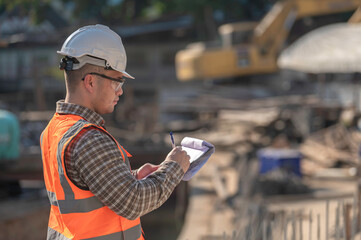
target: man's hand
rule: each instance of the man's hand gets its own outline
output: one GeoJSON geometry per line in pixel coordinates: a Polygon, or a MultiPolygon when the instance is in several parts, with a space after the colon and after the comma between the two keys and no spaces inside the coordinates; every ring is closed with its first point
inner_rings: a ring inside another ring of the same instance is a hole
{"type": "Polygon", "coordinates": [[[144,178],[145,177],[146,177],[155,171],[159,168],[159,165],[155,165],[148,163],[145,164],[137,170],[137,179],[139,180],[144,178]]]}
{"type": "Polygon", "coordinates": [[[167,155],[166,160],[171,160],[177,162],[182,168],[184,173],[187,171],[190,165],[190,161],[189,163],[190,158],[184,150],[181,150],[181,147],[178,146],[178,147],[173,148],[171,152],[167,155]]]}

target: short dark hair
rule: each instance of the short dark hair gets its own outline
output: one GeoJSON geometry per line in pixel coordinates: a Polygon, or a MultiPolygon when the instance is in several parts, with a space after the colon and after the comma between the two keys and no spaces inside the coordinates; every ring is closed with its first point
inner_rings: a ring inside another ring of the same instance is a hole
{"type": "Polygon", "coordinates": [[[79,69],[69,71],[65,70],[64,69],[64,73],[67,89],[70,92],[74,92],[77,86],[82,79],[87,73],[92,72],[97,72],[102,73],[104,67],[97,66],[89,64],[85,64],[84,66],[79,69]]]}

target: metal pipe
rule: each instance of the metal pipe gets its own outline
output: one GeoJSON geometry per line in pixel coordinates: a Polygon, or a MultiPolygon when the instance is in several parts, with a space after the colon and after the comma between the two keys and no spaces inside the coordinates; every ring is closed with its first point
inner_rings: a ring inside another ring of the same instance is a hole
{"type": "Polygon", "coordinates": [[[288,223],[288,219],[286,218],[284,226],[284,232],[283,230],[284,234],[284,240],[287,240],[287,231],[288,223]]]}
{"type": "Polygon", "coordinates": [[[339,231],[339,214],[340,202],[338,202],[336,210],[335,231],[335,238],[336,240],[340,240],[339,231]]]}
{"type": "Polygon", "coordinates": [[[325,228],[325,232],[326,240],[329,240],[329,236],[328,232],[329,226],[329,200],[327,200],[326,203],[326,220],[325,218],[326,222],[325,220],[326,225],[325,228]]]}
{"type": "Polygon", "coordinates": [[[262,238],[263,240],[267,240],[267,226],[266,219],[263,219],[262,224],[262,238]]]}
{"type": "Polygon", "coordinates": [[[309,217],[309,240],[312,240],[312,210],[310,210],[309,217]]]}
{"type": "Polygon", "coordinates": [[[292,211],[292,240],[296,240],[296,222],[295,213],[296,212],[292,211]]]}
{"type": "Polygon", "coordinates": [[[351,240],[354,240],[357,230],[357,223],[356,219],[357,221],[356,212],[357,196],[355,195],[353,199],[352,214],[352,225],[351,236],[351,240]]]}
{"type": "Polygon", "coordinates": [[[320,223],[320,215],[318,212],[317,217],[317,239],[320,240],[321,240],[321,235],[320,226],[321,228],[320,223]]]}
{"type": "Polygon", "coordinates": [[[302,212],[300,213],[299,222],[299,230],[300,236],[299,240],[303,240],[303,225],[302,212]]]}

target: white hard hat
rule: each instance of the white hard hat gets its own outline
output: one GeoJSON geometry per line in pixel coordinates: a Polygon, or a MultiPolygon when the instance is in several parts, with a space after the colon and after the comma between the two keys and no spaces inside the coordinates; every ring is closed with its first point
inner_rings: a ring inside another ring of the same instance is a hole
{"type": "Polygon", "coordinates": [[[125,72],[127,59],[125,50],[119,35],[106,26],[98,24],[96,25],[91,25],[83,27],[75,31],[67,38],[62,47],[57,53],[72,58],[77,58],[72,65],[72,70],[79,69],[87,63],[112,69],[123,73],[128,78],[135,78],[125,72]]]}

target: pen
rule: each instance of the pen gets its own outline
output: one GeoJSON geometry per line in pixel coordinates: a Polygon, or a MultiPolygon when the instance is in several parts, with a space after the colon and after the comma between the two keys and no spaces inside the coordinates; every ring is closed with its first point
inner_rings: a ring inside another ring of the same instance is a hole
{"type": "Polygon", "coordinates": [[[170,131],[170,135],[172,143],[172,147],[175,148],[174,138],[173,137],[173,133],[171,132],[170,131]]]}

